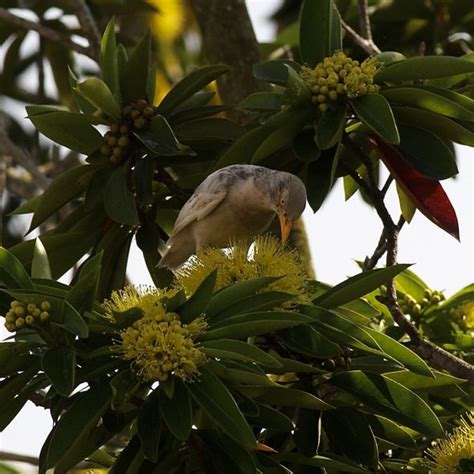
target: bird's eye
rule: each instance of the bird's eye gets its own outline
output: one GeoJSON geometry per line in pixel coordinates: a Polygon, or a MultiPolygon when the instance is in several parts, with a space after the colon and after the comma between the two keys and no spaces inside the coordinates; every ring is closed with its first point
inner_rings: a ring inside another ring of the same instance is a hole
{"type": "Polygon", "coordinates": [[[280,202],[281,205],[285,205],[285,200],[283,199],[281,199],[280,202]]]}

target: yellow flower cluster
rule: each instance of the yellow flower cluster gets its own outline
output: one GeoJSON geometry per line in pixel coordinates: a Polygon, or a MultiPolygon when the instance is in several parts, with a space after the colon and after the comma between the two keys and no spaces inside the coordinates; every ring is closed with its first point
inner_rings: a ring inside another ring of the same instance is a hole
{"type": "Polygon", "coordinates": [[[454,320],[461,330],[474,330],[474,302],[469,302],[456,308],[450,309],[450,317],[454,320]]]}
{"type": "Polygon", "coordinates": [[[128,286],[123,290],[113,293],[110,300],[104,303],[106,314],[110,317],[113,311],[125,311],[135,307],[142,310],[144,316],[120,333],[121,339],[118,349],[122,358],[131,361],[139,376],[148,381],[166,381],[172,373],[183,380],[190,380],[197,376],[199,366],[206,362],[206,356],[193,341],[206,330],[207,324],[202,317],[197,318],[188,324],[183,324],[176,313],[167,312],[162,298],[172,297],[178,290],[164,291],[152,288],[128,286]]]}
{"type": "Polygon", "coordinates": [[[27,326],[30,327],[41,324],[46,324],[49,320],[50,315],[49,314],[51,307],[50,303],[46,301],[41,302],[40,307],[33,303],[28,303],[17,301],[12,301],[9,310],[5,316],[5,328],[10,332],[14,332],[27,326]]]}
{"type": "Polygon", "coordinates": [[[474,413],[468,413],[460,419],[460,425],[444,438],[436,441],[433,446],[426,451],[429,458],[427,461],[427,466],[433,474],[453,474],[465,472],[460,465],[461,460],[472,461],[474,454],[474,413]]]}
{"type": "Polygon", "coordinates": [[[300,75],[313,93],[312,100],[318,107],[321,112],[325,112],[329,109],[330,103],[334,104],[341,98],[347,97],[352,98],[378,92],[379,86],[373,84],[373,78],[380,66],[377,60],[373,57],[368,58],[361,63],[348,57],[343,52],[339,51],[326,58],[313,69],[308,67],[303,66],[300,75]]]}
{"type": "Polygon", "coordinates": [[[214,269],[218,268],[216,284],[217,290],[237,282],[259,277],[276,276],[284,276],[267,287],[263,291],[281,291],[294,295],[294,300],[282,304],[283,307],[290,307],[296,303],[308,303],[310,299],[306,286],[307,277],[295,251],[282,245],[278,239],[268,235],[256,237],[252,256],[247,244],[242,242],[237,243],[229,250],[210,248],[205,249],[179,270],[176,276],[177,285],[183,288],[188,295],[192,295],[199,285],[214,269]]]}

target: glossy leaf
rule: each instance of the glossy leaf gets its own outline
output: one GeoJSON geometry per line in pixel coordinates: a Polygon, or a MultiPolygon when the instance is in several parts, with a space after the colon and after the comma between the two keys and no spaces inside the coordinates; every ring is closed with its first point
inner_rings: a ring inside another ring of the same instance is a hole
{"type": "Polygon", "coordinates": [[[180,320],[184,323],[188,323],[203,314],[211,299],[217,276],[217,269],[213,271],[203,280],[194,293],[179,309],[180,320]]]}
{"type": "Polygon", "coordinates": [[[32,262],[31,271],[32,278],[38,278],[51,279],[51,271],[48,256],[45,248],[39,237],[35,241],[34,253],[32,262]]]}
{"type": "Polygon", "coordinates": [[[206,66],[194,70],[174,86],[166,95],[158,106],[158,111],[160,114],[167,115],[180,104],[223,74],[230,70],[229,66],[218,64],[216,65],[206,66]]]}
{"type": "Polygon", "coordinates": [[[313,68],[326,57],[330,56],[337,50],[342,50],[341,29],[339,15],[335,6],[333,0],[321,0],[317,2],[310,0],[305,0],[302,7],[300,19],[300,30],[299,45],[300,53],[304,63],[313,68]]]}
{"type": "Polygon", "coordinates": [[[191,394],[194,399],[209,416],[226,434],[239,443],[249,447],[253,447],[257,444],[254,435],[233,397],[224,384],[210,371],[204,367],[200,367],[200,379],[191,384],[185,384],[185,386],[191,394]]]}
{"type": "Polygon", "coordinates": [[[409,126],[399,126],[400,138],[399,150],[402,157],[407,161],[418,171],[425,176],[433,179],[440,180],[450,178],[458,173],[455,156],[446,142],[430,131],[424,128],[409,126]]]}
{"type": "Polygon", "coordinates": [[[400,206],[401,213],[406,222],[410,223],[416,211],[416,207],[406,194],[404,192],[398,184],[396,184],[396,188],[400,206]]]}
{"type": "Polygon", "coordinates": [[[283,98],[283,105],[293,106],[304,105],[308,104],[311,99],[311,92],[309,88],[298,73],[291,66],[287,64],[286,66],[288,70],[288,80],[286,86],[285,92],[283,98]]]}
{"type": "Polygon", "coordinates": [[[108,87],[105,82],[95,77],[91,77],[78,84],[75,89],[78,93],[92,104],[99,110],[103,111],[113,119],[115,120],[119,120],[121,116],[121,110],[117,101],[108,87]]]}
{"type": "Polygon", "coordinates": [[[330,379],[330,383],[351,393],[355,398],[388,418],[429,436],[440,437],[444,433],[440,422],[427,403],[414,393],[400,384],[380,375],[358,371],[349,371],[335,375],[330,379]]]}
{"type": "Polygon", "coordinates": [[[343,354],[341,348],[311,326],[304,325],[285,330],[280,336],[283,344],[288,348],[293,351],[307,356],[321,358],[329,358],[343,354]]]}
{"type": "Polygon", "coordinates": [[[448,56],[418,56],[391,63],[380,70],[375,76],[376,82],[393,82],[397,83],[407,81],[422,81],[428,79],[432,79],[451,76],[466,73],[474,73],[474,63],[468,60],[460,58],[448,56]]]}
{"type": "Polygon", "coordinates": [[[247,415],[247,419],[249,423],[256,426],[283,432],[288,432],[294,429],[294,425],[291,419],[279,411],[265,404],[257,403],[258,414],[254,416],[247,415]]]}
{"type": "Polygon", "coordinates": [[[255,362],[270,367],[283,367],[283,365],[276,359],[254,345],[245,342],[229,339],[218,339],[220,340],[206,341],[202,342],[201,347],[206,354],[211,357],[217,357],[220,359],[238,360],[248,362],[255,362]]]}
{"type": "Polygon", "coordinates": [[[328,468],[334,470],[334,472],[346,472],[365,473],[368,471],[364,468],[362,468],[345,457],[334,455],[317,455],[310,457],[297,453],[280,454],[278,457],[281,461],[292,463],[299,465],[317,468],[328,468]]]}
{"type": "Polygon", "coordinates": [[[407,264],[398,264],[393,266],[381,269],[376,269],[364,272],[349,278],[343,282],[330,289],[325,293],[313,300],[313,304],[326,308],[333,308],[342,305],[367,294],[385,283],[410,266],[407,264]]]}
{"type": "Polygon", "coordinates": [[[161,432],[161,421],[159,401],[159,390],[154,390],[146,399],[141,407],[140,411],[137,418],[137,433],[140,439],[145,458],[153,462],[158,462],[159,456],[159,448],[161,432]]]}
{"type": "Polygon", "coordinates": [[[295,71],[299,72],[301,65],[293,61],[286,59],[278,59],[256,64],[253,65],[253,73],[256,79],[259,80],[283,86],[286,86],[288,80],[289,72],[287,65],[291,66],[295,71]]]}
{"type": "Polygon", "coordinates": [[[359,119],[367,126],[374,131],[388,142],[394,144],[400,144],[400,137],[390,104],[387,101],[381,94],[368,94],[363,96],[350,100],[351,105],[359,119]]]}
{"type": "Polygon", "coordinates": [[[127,167],[118,167],[111,175],[105,186],[104,203],[105,209],[110,218],[119,223],[126,224],[134,226],[139,224],[139,219],[134,196],[128,189],[127,176],[127,167]]]}
{"type": "Polygon", "coordinates": [[[417,450],[417,445],[412,435],[406,430],[398,424],[380,415],[371,415],[365,414],[375,435],[376,436],[390,443],[403,448],[413,450],[417,450]]]}
{"type": "Polygon", "coordinates": [[[170,399],[166,394],[161,392],[160,400],[159,404],[162,418],[174,436],[180,440],[185,441],[188,439],[191,431],[193,422],[191,400],[190,394],[185,387],[185,383],[178,379],[175,381],[173,395],[170,399]]]}
{"type": "Polygon", "coordinates": [[[50,349],[44,353],[41,362],[42,368],[48,377],[56,391],[61,395],[65,397],[69,396],[75,386],[76,360],[76,353],[74,349],[69,347],[61,346],[60,347],[50,349]]]}
{"type": "Polygon", "coordinates": [[[332,171],[334,168],[335,152],[333,149],[322,152],[320,157],[316,161],[309,164],[307,170],[305,179],[308,201],[313,211],[316,212],[322,205],[332,186],[332,171]]]}
{"type": "Polygon", "coordinates": [[[391,103],[421,108],[432,112],[456,119],[470,121],[474,121],[474,100],[453,91],[432,87],[418,86],[407,86],[403,87],[383,88],[380,93],[391,103]]]}
{"type": "Polygon", "coordinates": [[[257,92],[250,95],[243,100],[239,103],[238,108],[240,109],[257,112],[266,111],[275,111],[280,110],[282,103],[282,95],[270,92],[257,92]]]}
{"type": "Polygon", "coordinates": [[[4,284],[8,288],[16,288],[33,289],[33,285],[29,276],[22,264],[15,255],[4,248],[0,246],[0,282],[4,284]]]}
{"type": "Polygon", "coordinates": [[[180,124],[175,127],[175,132],[179,139],[191,145],[195,143],[200,144],[211,142],[222,142],[226,143],[231,142],[237,139],[244,133],[245,129],[236,123],[224,118],[216,117],[214,118],[204,118],[193,120],[189,120],[184,123],[180,124]]]}
{"type": "Polygon", "coordinates": [[[423,176],[401,158],[397,151],[381,140],[376,136],[371,136],[370,141],[380,154],[381,158],[397,181],[403,190],[421,212],[429,219],[442,229],[454,237],[459,240],[459,227],[455,211],[450,201],[439,182],[423,176]]]}
{"type": "Polygon", "coordinates": [[[411,371],[401,370],[402,371],[385,372],[383,376],[398,382],[407,388],[414,390],[428,391],[431,389],[439,387],[446,387],[452,385],[457,385],[466,383],[466,380],[447,374],[441,372],[435,371],[429,376],[423,376],[423,374],[415,373],[411,371]]]}
{"type": "Polygon", "coordinates": [[[29,118],[38,131],[53,141],[70,149],[86,155],[90,154],[101,146],[103,139],[101,135],[90,123],[88,119],[84,114],[62,111],[51,111],[47,113],[36,114],[32,114],[32,106],[27,106],[26,108],[29,118]]]}

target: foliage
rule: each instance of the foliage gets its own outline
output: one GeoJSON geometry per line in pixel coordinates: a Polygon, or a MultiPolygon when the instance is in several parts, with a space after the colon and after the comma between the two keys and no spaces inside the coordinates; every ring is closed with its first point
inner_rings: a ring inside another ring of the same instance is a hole
{"type": "MultiPolygon", "coordinates": [[[[22,204],[13,214],[33,214],[30,230],[39,229],[40,236],[0,250],[0,311],[12,336],[0,344],[0,399],[5,408],[0,416],[0,430],[6,428],[30,398],[49,409],[55,424],[40,453],[39,472],[66,472],[86,459],[113,472],[242,472],[284,473],[401,471],[467,410],[472,410],[472,383],[437,368],[418,354],[389,305],[394,280],[397,304],[424,337],[467,362],[474,362],[473,285],[448,298],[431,289],[403,263],[374,268],[361,263],[362,272],[333,287],[305,277],[293,252],[269,238],[258,239],[253,258],[241,242],[234,251],[209,250],[194,258],[178,276],[157,268],[160,257],[158,248],[169,235],[178,211],[194,188],[213,170],[234,163],[255,163],[293,172],[305,180],[312,209],[317,212],[337,178],[343,179],[348,198],[359,189],[379,213],[382,204],[374,190],[375,170],[385,164],[400,189],[401,212],[408,222],[416,207],[442,229],[459,238],[457,216],[439,181],[457,174],[452,142],[473,145],[474,102],[472,98],[473,58],[435,55],[408,57],[387,51],[375,57],[354,59],[343,51],[340,14],[331,0],[303,3],[293,59],[273,59],[254,66],[254,77],[269,84],[268,90],[247,96],[237,107],[255,114],[245,127],[218,115],[229,107],[212,103],[211,83],[224,74],[232,74],[226,65],[208,65],[194,69],[157,100],[155,49],[149,33],[132,45],[119,41],[113,17],[101,37],[100,74],[82,78],[67,70],[67,87],[61,88],[62,104],[28,105],[28,118],[42,135],[74,153],[88,156],[55,178],[42,194],[22,204]],[[139,289],[126,286],[127,254],[135,236],[156,288],[139,289]],[[58,280],[71,268],[76,269],[70,284],[58,280]],[[54,217],[67,210],[63,220],[54,217]]],[[[455,461],[459,473],[472,462],[463,452],[455,461]]],[[[425,472],[427,468],[413,460],[409,469],[425,472]]]]}

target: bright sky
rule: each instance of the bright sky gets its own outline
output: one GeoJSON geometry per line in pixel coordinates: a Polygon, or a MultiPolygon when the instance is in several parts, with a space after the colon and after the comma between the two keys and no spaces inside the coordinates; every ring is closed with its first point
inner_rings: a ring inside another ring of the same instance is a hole
{"type": "MultiPolygon", "coordinates": [[[[457,178],[445,181],[443,185],[456,210],[460,225],[461,243],[436,227],[418,212],[410,225],[405,227],[401,233],[399,248],[399,262],[414,263],[413,270],[434,289],[446,290],[448,295],[474,281],[473,231],[474,199],[473,183],[474,179],[474,148],[457,147],[459,174],[457,178]]],[[[374,211],[356,195],[345,203],[341,180],[339,181],[318,213],[314,215],[308,206],[304,216],[314,263],[319,280],[334,284],[359,271],[353,260],[359,260],[372,253],[378,241],[381,225],[374,211]]],[[[49,413],[28,403],[22,412],[0,437],[0,450],[37,456],[51,426],[49,413]]],[[[275,30],[268,18],[278,6],[280,0],[246,0],[259,41],[270,41],[273,37],[275,30]]],[[[130,275],[135,283],[151,283],[149,276],[139,251],[135,246],[131,254],[132,264],[130,275]]],[[[399,214],[398,201],[394,192],[388,194],[389,207],[396,220],[399,214]]]]}

